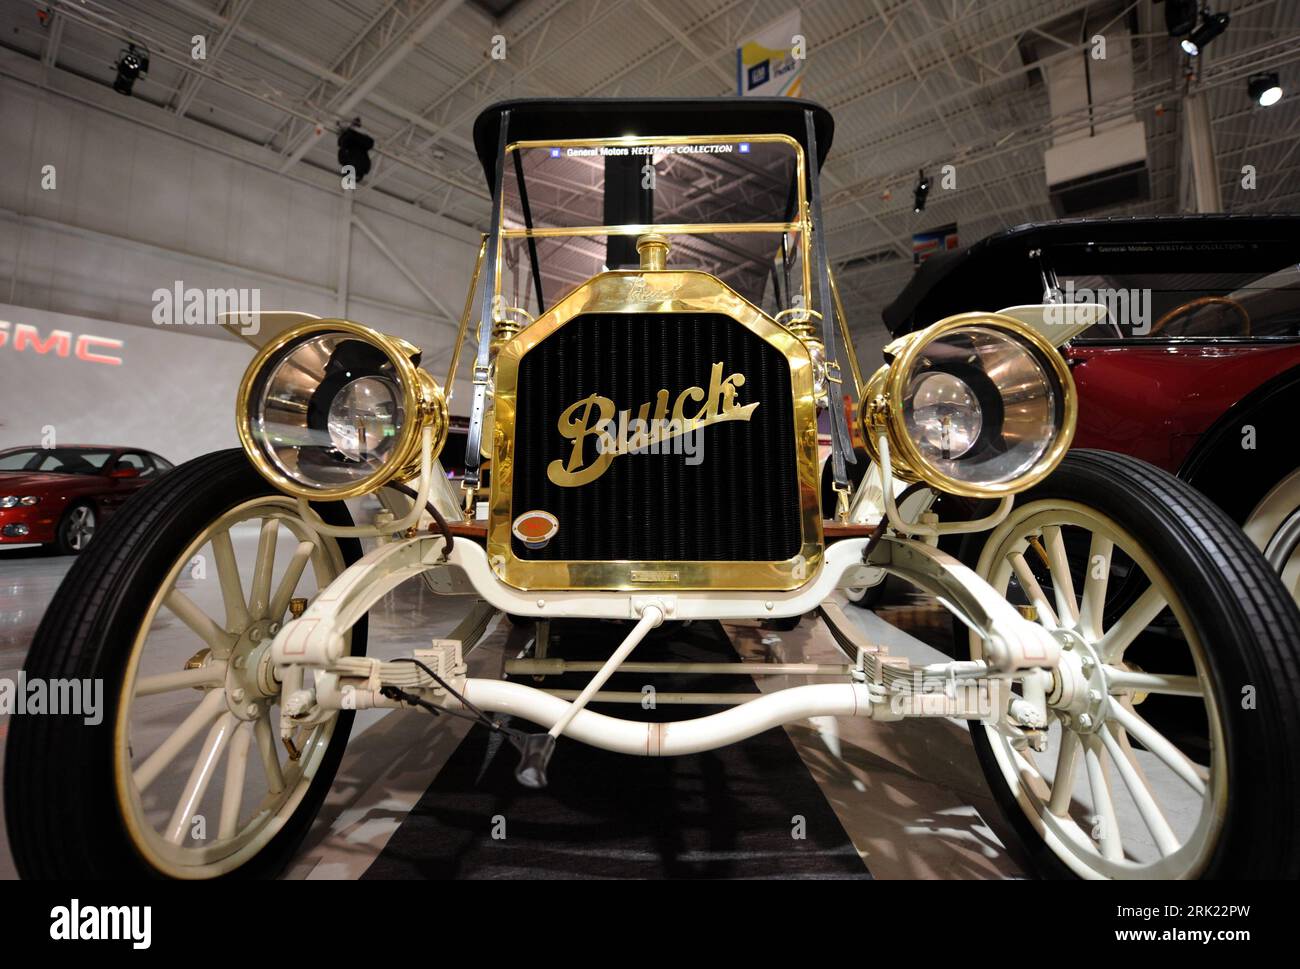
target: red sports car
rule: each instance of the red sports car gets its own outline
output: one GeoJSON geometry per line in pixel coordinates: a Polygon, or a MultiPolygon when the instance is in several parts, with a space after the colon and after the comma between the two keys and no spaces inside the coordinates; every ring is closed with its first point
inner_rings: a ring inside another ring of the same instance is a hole
{"type": "Polygon", "coordinates": [[[40,544],[54,546],[61,554],[76,554],[83,550],[91,539],[99,522],[126,501],[130,496],[173,466],[157,454],[139,449],[108,446],[71,445],[50,448],[22,447],[0,451],[0,547],[40,544]]]}
{"type": "Polygon", "coordinates": [[[1101,303],[1109,310],[1109,321],[1080,332],[1064,347],[1079,394],[1079,421],[1074,446],[1126,452],[1173,472],[1205,493],[1241,524],[1300,600],[1300,451],[1294,423],[1300,411],[1300,215],[1206,216],[1078,220],[1016,227],[925,263],[883,315],[888,330],[899,336],[955,312],[1046,302],[1101,303]]]}

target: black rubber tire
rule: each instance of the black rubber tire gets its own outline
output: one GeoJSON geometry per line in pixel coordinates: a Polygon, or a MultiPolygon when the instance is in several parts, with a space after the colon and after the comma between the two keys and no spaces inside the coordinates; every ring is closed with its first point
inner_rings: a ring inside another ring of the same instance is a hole
{"type": "MultiPolygon", "coordinates": [[[[1202,878],[1300,878],[1300,720],[1300,611],[1260,553],[1223,511],[1184,482],[1145,462],[1120,454],[1082,449],[1071,451],[1049,479],[1016,499],[1022,504],[1041,499],[1073,501],[1101,511],[1134,536],[1182,594],[1193,630],[1203,644],[1224,728],[1228,770],[1228,807],[1220,838],[1202,878]],[[1256,709],[1242,710],[1243,687],[1256,690],[1256,709]]],[[[1075,877],[1040,838],[1005,783],[984,728],[972,722],[971,738],[993,795],[1039,873],[1051,877],[1075,877]]],[[[967,536],[960,558],[974,568],[988,533],[967,536]]],[[[969,642],[963,625],[957,643],[969,642]]]]}
{"type": "MultiPolygon", "coordinates": [[[[8,837],[20,876],[28,879],[149,878],[161,875],[137,851],[124,828],[113,779],[113,748],[118,690],[140,622],[162,578],[196,535],[230,508],[255,498],[279,493],[251,466],[241,449],[214,452],[181,465],[124,504],[71,566],[38,628],[24,667],[29,678],[103,678],[105,685],[101,723],[88,727],[80,716],[18,716],[11,718],[3,784],[8,837]]],[[[272,877],[287,865],[309,828],[331,784],[347,743],[354,714],[342,711],[316,777],[297,810],[264,849],[228,877],[272,877]]],[[[314,505],[325,521],[342,526],[353,523],[344,503],[314,505]]],[[[337,539],[346,564],[363,554],[356,538],[337,539]]],[[[352,629],[353,654],[365,654],[366,619],[352,629]]]]}
{"type": "Polygon", "coordinates": [[[84,550],[79,550],[71,545],[67,534],[73,512],[79,507],[90,507],[95,517],[97,529],[99,518],[99,511],[89,501],[78,501],[69,506],[64,513],[56,527],[55,540],[52,547],[57,555],[80,555],[84,550]]]}

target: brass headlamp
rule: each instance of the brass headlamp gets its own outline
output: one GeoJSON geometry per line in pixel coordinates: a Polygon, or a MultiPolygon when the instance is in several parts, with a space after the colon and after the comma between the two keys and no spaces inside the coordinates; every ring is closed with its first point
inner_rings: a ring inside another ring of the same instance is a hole
{"type": "Polygon", "coordinates": [[[250,364],[241,382],[237,404],[237,427],[241,443],[258,471],[281,491],[312,500],[340,500],[370,493],[392,480],[404,480],[419,474],[423,429],[431,430],[433,457],[437,456],[446,440],[449,422],[445,395],[432,377],[417,365],[421,351],[407,342],[350,321],[314,320],[285,331],[263,347],[250,364]]]}
{"type": "Polygon", "coordinates": [[[879,463],[878,438],[883,433],[888,443],[893,474],[906,481],[922,481],[939,491],[975,498],[998,498],[1030,488],[1054,470],[1072,443],[1077,417],[1077,400],[1072,378],[1060,351],[1034,330],[1011,317],[988,313],[969,313],[946,318],[925,329],[899,338],[884,348],[887,364],[870,377],[860,401],[859,416],[870,456],[879,463]]]}

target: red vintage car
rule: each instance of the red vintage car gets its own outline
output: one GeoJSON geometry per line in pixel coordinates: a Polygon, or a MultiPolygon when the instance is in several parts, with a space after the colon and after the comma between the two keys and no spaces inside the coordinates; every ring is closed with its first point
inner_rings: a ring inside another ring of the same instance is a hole
{"type": "Polygon", "coordinates": [[[171,463],[154,453],[140,449],[111,446],[71,445],[50,448],[22,447],[0,451],[0,548],[21,545],[50,545],[62,554],[78,554],[88,545],[100,521],[110,515],[134,493],[173,467],[171,463]]]}
{"type": "Polygon", "coordinates": [[[1190,482],[1228,512],[1265,553],[1291,591],[1300,599],[1300,454],[1294,424],[1300,409],[1300,215],[1240,216],[1214,215],[1065,221],[1016,227],[925,263],[882,317],[895,336],[920,328],[954,312],[1046,302],[1096,302],[1108,307],[1109,321],[1080,332],[1064,347],[1079,394],[1079,420],[1074,446],[1125,452],[1155,464],[1190,482]]]}

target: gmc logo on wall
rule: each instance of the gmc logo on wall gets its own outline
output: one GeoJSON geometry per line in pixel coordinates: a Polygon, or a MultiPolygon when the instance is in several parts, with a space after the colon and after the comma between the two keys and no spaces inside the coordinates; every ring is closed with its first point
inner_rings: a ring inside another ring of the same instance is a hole
{"type": "Polygon", "coordinates": [[[77,334],[64,330],[51,330],[47,336],[42,337],[37,327],[29,324],[12,324],[8,321],[0,320],[0,349],[10,347],[17,352],[32,352],[42,355],[52,355],[63,358],[74,356],[79,360],[91,363],[115,366],[122,365],[122,358],[107,351],[121,351],[125,341],[88,334],[77,334]]]}

